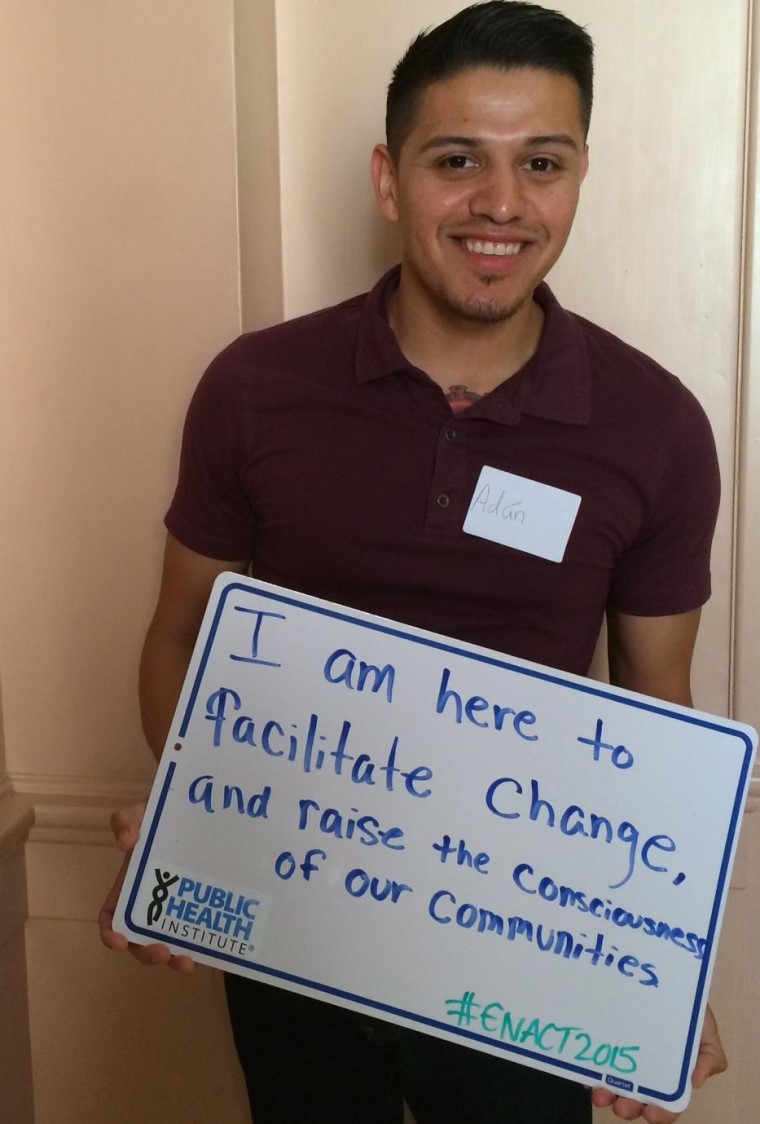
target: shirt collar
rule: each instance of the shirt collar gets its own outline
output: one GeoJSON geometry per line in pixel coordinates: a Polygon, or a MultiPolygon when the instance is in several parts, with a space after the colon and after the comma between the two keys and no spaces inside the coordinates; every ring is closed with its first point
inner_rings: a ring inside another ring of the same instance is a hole
{"type": "MultiPolygon", "coordinates": [[[[533,296],[545,313],[541,338],[535,354],[522,369],[494,390],[486,399],[494,419],[514,423],[523,415],[574,425],[587,425],[590,418],[590,372],[584,332],[578,319],[562,308],[547,285],[541,282],[533,296]]],[[[376,380],[388,374],[415,370],[403,354],[388,322],[386,311],[389,298],[399,283],[400,267],[396,266],[383,276],[365,298],[360,320],[356,353],[355,378],[361,384],[376,380]]]]}
{"type": "Polygon", "coordinates": [[[412,366],[403,354],[388,321],[387,310],[390,297],[398,286],[400,277],[400,266],[395,266],[380,278],[372,290],[366,295],[360,319],[356,353],[355,373],[358,384],[366,383],[395,372],[414,370],[412,366]]]}

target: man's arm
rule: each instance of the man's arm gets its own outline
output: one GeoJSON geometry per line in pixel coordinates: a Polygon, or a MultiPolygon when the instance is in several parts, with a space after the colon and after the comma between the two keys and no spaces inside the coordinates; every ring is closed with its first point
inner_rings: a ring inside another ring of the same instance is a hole
{"type": "Polygon", "coordinates": [[[662,617],[646,617],[612,612],[608,613],[608,650],[610,681],[615,685],[668,701],[688,706],[692,705],[690,678],[692,658],[699,624],[701,609],[682,614],[662,617]]]}
{"type": "Polygon", "coordinates": [[[248,567],[248,560],[224,561],[205,557],[190,550],[169,534],[166,542],[161,585],[157,605],[145,639],[140,667],[139,693],[143,727],[148,743],[156,758],[160,758],[213,583],[218,575],[226,570],[244,574],[248,567]]]}
{"type": "MultiPolygon", "coordinates": [[[[608,651],[610,680],[613,684],[674,703],[692,706],[690,679],[691,665],[700,617],[699,609],[682,614],[665,617],[642,617],[610,612],[608,616],[608,651]]],[[[699,1052],[691,1081],[696,1089],[710,1076],[726,1070],[727,1062],[713,1013],[707,1008],[699,1052]]],[[[611,1107],[614,1115],[623,1120],[643,1119],[649,1124],[671,1124],[679,1115],[654,1106],[643,1106],[630,1098],[619,1097],[605,1089],[595,1089],[591,1097],[596,1107],[611,1107]]]]}
{"type": "MultiPolygon", "coordinates": [[[[160,758],[211,589],[217,575],[227,570],[242,574],[248,567],[248,560],[231,561],[210,559],[193,552],[168,534],[165,549],[161,586],[157,606],[145,640],[140,668],[140,701],[143,726],[148,743],[156,758],[160,758]]],[[[99,914],[101,939],[107,947],[119,951],[129,948],[125,937],[112,931],[113,915],[126,872],[130,854],[138,838],[144,807],[137,805],[114,812],[112,828],[119,849],[125,852],[125,860],[99,914]]],[[[146,946],[131,946],[133,954],[144,965],[166,964],[181,972],[192,972],[194,962],[187,956],[173,956],[166,945],[155,944],[146,946]]]]}

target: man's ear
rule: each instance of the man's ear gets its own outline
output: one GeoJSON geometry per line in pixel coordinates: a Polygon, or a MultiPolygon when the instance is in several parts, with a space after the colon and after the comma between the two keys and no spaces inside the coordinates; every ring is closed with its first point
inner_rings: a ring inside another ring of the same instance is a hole
{"type": "Polygon", "coordinates": [[[580,182],[583,182],[587,174],[589,166],[589,149],[587,144],[586,144],[583,151],[582,158],[581,173],[580,182]]]}
{"type": "Polygon", "coordinates": [[[399,211],[397,197],[397,175],[394,162],[386,145],[379,144],[374,149],[371,156],[370,169],[376,199],[380,212],[388,221],[395,222],[399,221],[399,211]]]}

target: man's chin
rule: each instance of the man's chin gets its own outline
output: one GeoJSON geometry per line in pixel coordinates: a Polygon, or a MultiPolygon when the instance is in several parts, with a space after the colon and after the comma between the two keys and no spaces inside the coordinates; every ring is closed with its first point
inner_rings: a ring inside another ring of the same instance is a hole
{"type": "Polygon", "coordinates": [[[526,302],[525,296],[510,303],[493,297],[481,296],[467,299],[449,300],[449,307],[454,313],[463,319],[476,322],[493,324],[505,322],[513,318],[524,306],[526,302]]]}

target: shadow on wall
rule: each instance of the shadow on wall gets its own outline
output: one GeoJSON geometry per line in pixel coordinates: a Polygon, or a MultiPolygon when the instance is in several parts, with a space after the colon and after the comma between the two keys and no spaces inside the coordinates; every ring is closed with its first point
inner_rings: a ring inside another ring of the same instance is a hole
{"type": "Polygon", "coordinates": [[[10,782],[7,777],[4,736],[4,725],[2,699],[2,678],[0,675],[0,797],[5,794],[6,789],[10,789],[10,782]]]}

